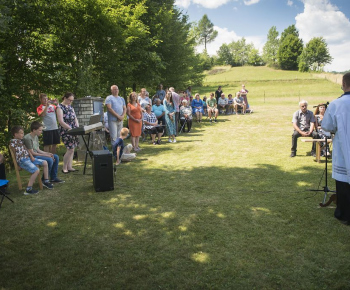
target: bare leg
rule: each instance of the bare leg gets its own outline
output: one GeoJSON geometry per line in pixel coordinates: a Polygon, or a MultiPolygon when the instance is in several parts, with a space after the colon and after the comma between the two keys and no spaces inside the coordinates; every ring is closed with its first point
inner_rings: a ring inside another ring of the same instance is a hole
{"type": "Polygon", "coordinates": [[[135,144],[136,148],[139,148],[139,140],[140,136],[134,137],[135,139],[135,144]]]}
{"type": "Polygon", "coordinates": [[[72,167],[74,154],[74,147],[73,149],[69,149],[69,152],[70,156],[68,160],[67,167],[68,170],[74,170],[72,171],[76,170],[72,167]]]}
{"type": "Polygon", "coordinates": [[[131,136],[131,143],[134,149],[136,149],[137,148],[135,144],[135,142],[136,144],[135,139],[137,137],[131,136]]]}
{"type": "Polygon", "coordinates": [[[30,178],[28,183],[28,187],[32,187],[37,177],[40,172],[40,170],[38,170],[32,174],[30,178]]]}
{"type": "Polygon", "coordinates": [[[48,172],[48,165],[47,161],[44,160],[42,163],[43,168],[44,178],[45,180],[49,179],[48,172]]]}
{"type": "Polygon", "coordinates": [[[44,148],[45,153],[46,152],[50,152],[50,149],[51,145],[45,145],[44,148]]]}
{"type": "Polygon", "coordinates": [[[74,149],[67,149],[67,150],[63,158],[63,171],[66,172],[69,170],[72,170],[72,161],[74,154],[74,149]]]}
{"type": "Polygon", "coordinates": [[[56,154],[56,144],[54,144],[51,146],[51,150],[50,150],[52,154],[56,154]]]}

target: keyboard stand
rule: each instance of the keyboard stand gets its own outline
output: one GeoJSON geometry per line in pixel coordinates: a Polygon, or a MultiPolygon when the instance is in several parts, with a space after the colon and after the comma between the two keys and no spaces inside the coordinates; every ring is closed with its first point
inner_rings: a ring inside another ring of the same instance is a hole
{"type": "Polygon", "coordinates": [[[81,136],[86,147],[86,151],[85,158],[83,174],[85,175],[87,162],[87,157],[89,154],[91,159],[91,151],[89,149],[90,140],[91,136],[91,132],[89,132],[89,133],[81,135],[81,136]],[[85,139],[84,136],[88,136],[88,140],[87,143],[85,139]]]}

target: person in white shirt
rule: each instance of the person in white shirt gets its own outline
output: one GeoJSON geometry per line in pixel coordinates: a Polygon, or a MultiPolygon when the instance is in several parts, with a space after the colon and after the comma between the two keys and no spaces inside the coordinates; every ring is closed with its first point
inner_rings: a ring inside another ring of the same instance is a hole
{"type": "Polygon", "coordinates": [[[112,94],[107,97],[105,101],[105,104],[107,108],[108,118],[108,123],[111,139],[111,140],[112,145],[119,136],[120,136],[120,132],[123,127],[123,123],[124,117],[126,113],[126,104],[124,98],[121,97],[117,94],[119,93],[119,89],[117,85],[112,85],[111,88],[111,92],[112,94]]]}
{"type": "Polygon", "coordinates": [[[224,93],[222,93],[220,98],[218,100],[218,108],[219,112],[223,110],[225,110],[225,114],[229,113],[228,112],[229,105],[228,104],[228,99],[226,98],[224,93]]]}
{"type": "Polygon", "coordinates": [[[236,97],[234,99],[234,108],[237,115],[238,113],[238,108],[240,108],[241,109],[241,113],[244,114],[245,114],[246,110],[246,104],[243,97],[242,97],[240,92],[237,92],[236,97]]]}
{"type": "Polygon", "coordinates": [[[342,82],[343,95],[329,104],[322,121],[321,128],[325,131],[334,133],[333,146],[332,169],[332,176],[336,181],[336,186],[337,206],[334,213],[334,216],[345,224],[350,226],[350,112],[350,73],[346,73],[343,77],[342,82]]]}

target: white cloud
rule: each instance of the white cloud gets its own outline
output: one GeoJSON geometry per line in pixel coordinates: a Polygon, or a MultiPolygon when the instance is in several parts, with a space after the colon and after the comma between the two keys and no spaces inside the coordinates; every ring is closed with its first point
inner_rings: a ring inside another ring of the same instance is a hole
{"type": "Polygon", "coordinates": [[[258,3],[260,0],[244,0],[244,4],[246,5],[250,5],[258,3]]]}
{"type": "Polygon", "coordinates": [[[176,0],[175,2],[175,6],[176,5],[180,7],[188,8],[191,3],[191,0],[176,0]]]}
{"type": "Polygon", "coordinates": [[[295,17],[296,23],[296,27],[299,31],[300,36],[306,44],[313,37],[322,37],[326,40],[331,55],[334,59],[332,65],[327,65],[326,69],[329,70],[342,71],[350,69],[350,61],[348,57],[348,50],[345,49],[350,47],[350,21],[336,6],[331,4],[329,0],[303,0],[304,6],[304,11],[295,17]]]}
{"type": "Polygon", "coordinates": [[[176,0],[174,4],[180,7],[188,8],[191,3],[200,5],[206,8],[213,9],[217,8],[231,1],[232,0],[176,0]]]}
{"type": "MultiPolygon", "coordinates": [[[[214,30],[218,31],[218,35],[213,42],[207,44],[207,51],[209,55],[216,55],[221,45],[225,43],[228,44],[232,42],[233,41],[237,41],[239,40],[243,37],[238,35],[233,31],[229,31],[227,28],[223,28],[216,26],[214,26],[214,30]]],[[[261,51],[263,46],[266,41],[266,37],[258,36],[249,36],[245,37],[247,43],[253,43],[255,47],[261,51]]],[[[196,48],[198,52],[202,52],[204,49],[204,45],[201,45],[196,48]]]]}
{"type": "Polygon", "coordinates": [[[293,5],[293,1],[289,0],[287,2],[288,7],[289,6],[292,6],[293,5]]]}

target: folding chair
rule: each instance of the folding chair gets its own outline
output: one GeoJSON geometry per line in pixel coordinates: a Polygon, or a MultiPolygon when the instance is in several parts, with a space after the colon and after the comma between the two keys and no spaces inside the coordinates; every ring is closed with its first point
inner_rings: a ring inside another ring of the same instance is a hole
{"type": "Polygon", "coordinates": [[[0,179],[0,197],[1,195],[0,207],[1,209],[1,206],[5,197],[13,203],[15,202],[7,196],[6,193],[6,188],[8,184],[9,181],[7,180],[0,179]]]}

